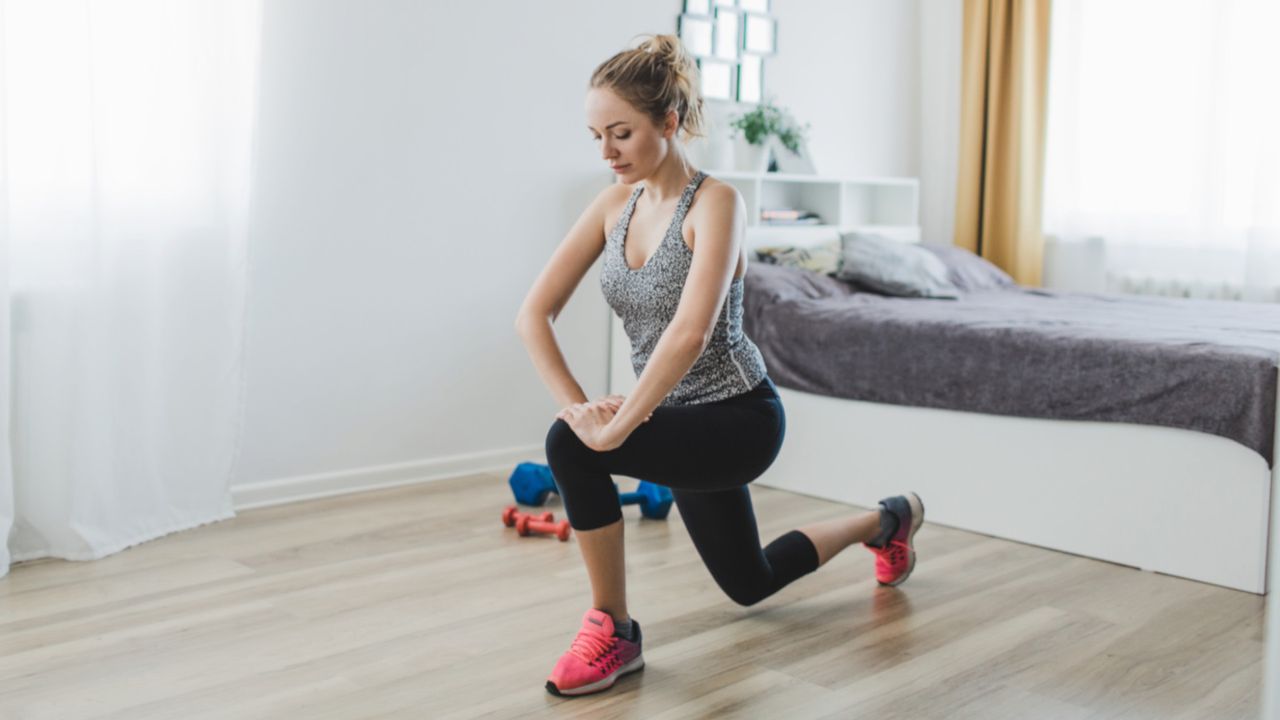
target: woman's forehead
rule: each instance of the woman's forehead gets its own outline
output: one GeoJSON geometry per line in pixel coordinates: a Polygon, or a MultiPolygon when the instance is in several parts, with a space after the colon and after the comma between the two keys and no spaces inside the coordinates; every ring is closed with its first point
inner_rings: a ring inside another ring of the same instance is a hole
{"type": "Polygon", "coordinates": [[[610,90],[602,88],[594,88],[587,95],[585,106],[589,117],[594,116],[599,120],[605,120],[610,123],[619,120],[631,120],[634,114],[634,110],[629,103],[610,90]]]}

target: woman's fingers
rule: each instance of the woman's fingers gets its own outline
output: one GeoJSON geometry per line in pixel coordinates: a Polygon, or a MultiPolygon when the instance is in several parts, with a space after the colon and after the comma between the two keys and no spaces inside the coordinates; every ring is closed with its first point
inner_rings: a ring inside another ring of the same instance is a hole
{"type": "MultiPolygon", "coordinates": [[[[620,395],[611,395],[599,399],[593,402],[576,403],[563,408],[556,414],[555,418],[570,421],[575,421],[588,414],[598,417],[601,421],[606,422],[619,411],[625,397],[620,395]]],[[[648,422],[654,414],[650,412],[645,418],[643,422],[648,422]]]]}
{"type": "Polygon", "coordinates": [[[578,416],[588,404],[586,402],[581,404],[573,404],[562,409],[557,415],[557,417],[567,420],[578,416]]]}

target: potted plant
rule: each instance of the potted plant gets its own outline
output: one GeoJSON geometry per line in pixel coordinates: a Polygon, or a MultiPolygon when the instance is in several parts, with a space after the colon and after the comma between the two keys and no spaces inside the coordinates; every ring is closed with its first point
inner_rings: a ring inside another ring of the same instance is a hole
{"type": "Polygon", "coordinates": [[[762,172],[771,170],[771,137],[796,156],[801,156],[809,124],[799,125],[787,110],[777,107],[771,100],[766,100],[744,114],[733,117],[729,124],[733,138],[737,138],[740,130],[747,143],[738,143],[737,166],[739,170],[762,172]]]}

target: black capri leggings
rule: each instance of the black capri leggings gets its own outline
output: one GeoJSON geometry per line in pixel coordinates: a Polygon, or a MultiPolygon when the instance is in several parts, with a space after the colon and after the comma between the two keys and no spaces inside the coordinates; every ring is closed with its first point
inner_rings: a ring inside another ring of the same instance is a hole
{"type": "Polygon", "coordinates": [[[762,549],[748,486],[772,464],[782,445],[785,432],[785,413],[773,382],[766,376],[755,388],[743,394],[704,404],[659,407],[617,449],[601,452],[589,449],[563,419],[555,420],[546,437],[546,455],[572,527],[578,530],[597,529],[622,518],[618,495],[610,474],[616,473],[669,487],[691,539],[715,581],[733,601],[745,606],[755,604],[800,577],[818,569],[818,552],[806,535],[796,530],[788,531],[762,549]]]}

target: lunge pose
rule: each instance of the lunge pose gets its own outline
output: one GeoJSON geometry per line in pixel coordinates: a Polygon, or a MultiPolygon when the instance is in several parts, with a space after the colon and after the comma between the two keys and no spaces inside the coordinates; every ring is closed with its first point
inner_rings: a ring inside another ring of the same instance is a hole
{"type": "Polygon", "coordinates": [[[643,667],[640,625],[629,615],[625,590],[623,526],[614,473],[669,486],[682,520],[712,577],[733,601],[748,607],[814,570],[851,544],[864,543],[875,555],[875,573],[880,584],[897,585],[911,573],[915,558],[912,539],[923,519],[923,505],[914,493],[882,499],[878,510],[797,528],[761,546],[748,485],[772,464],[785,438],[785,412],[759,349],[742,331],[742,292],[748,257],[743,246],[747,212],[736,189],[690,166],[681,142],[701,134],[702,110],[696,67],[675,36],[659,35],[613,56],[592,73],[586,99],[587,129],[620,182],[602,191],[580,217],[533,285],[522,306],[517,326],[538,372],[561,408],[546,437],[546,454],[588,570],[593,602],[572,645],[553,668],[545,688],[555,695],[582,695],[610,688],[620,676],[643,667]],[[587,271],[603,253],[601,284],[605,299],[625,324],[637,383],[630,395],[589,400],[566,366],[552,324],[587,271]]]}

